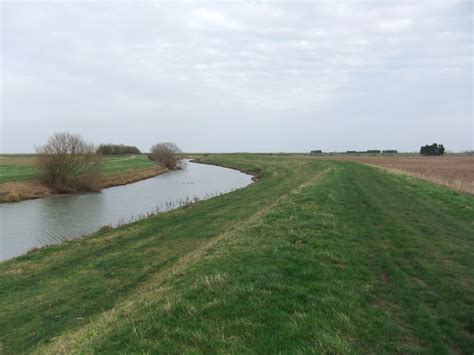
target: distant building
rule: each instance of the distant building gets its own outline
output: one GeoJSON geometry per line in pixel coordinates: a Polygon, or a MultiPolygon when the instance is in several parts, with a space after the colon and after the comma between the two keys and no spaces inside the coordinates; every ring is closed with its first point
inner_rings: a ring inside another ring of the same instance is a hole
{"type": "Polygon", "coordinates": [[[396,150],[383,150],[382,153],[385,154],[396,154],[399,152],[396,150]]]}
{"type": "Polygon", "coordinates": [[[378,154],[382,152],[379,150],[367,150],[367,153],[372,154],[378,154]]]}
{"type": "Polygon", "coordinates": [[[311,150],[310,153],[311,155],[322,154],[322,150],[311,150]]]}

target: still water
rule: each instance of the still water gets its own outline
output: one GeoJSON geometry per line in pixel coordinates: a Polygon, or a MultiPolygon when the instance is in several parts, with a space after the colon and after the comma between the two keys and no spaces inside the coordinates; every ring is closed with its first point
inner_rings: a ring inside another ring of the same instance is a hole
{"type": "Polygon", "coordinates": [[[34,200],[0,204],[0,260],[5,260],[25,253],[32,248],[60,242],[94,232],[106,225],[114,225],[132,220],[137,217],[158,210],[163,211],[175,208],[183,201],[196,198],[204,199],[247,186],[252,182],[251,176],[232,169],[188,162],[186,169],[167,173],[159,176],[127,185],[108,188],[99,193],[67,196],[57,196],[34,200]]]}

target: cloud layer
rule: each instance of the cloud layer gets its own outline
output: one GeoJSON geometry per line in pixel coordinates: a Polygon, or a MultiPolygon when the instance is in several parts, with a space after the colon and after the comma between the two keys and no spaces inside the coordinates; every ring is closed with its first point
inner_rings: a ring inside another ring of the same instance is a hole
{"type": "Polygon", "coordinates": [[[43,143],[52,132],[63,130],[81,133],[90,141],[135,144],[144,150],[157,141],[174,141],[188,151],[306,151],[312,149],[337,150],[378,148],[416,150],[420,145],[437,141],[454,150],[474,149],[472,86],[472,3],[468,1],[421,1],[414,2],[348,2],[240,3],[82,2],[2,3],[2,113],[2,151],[7,152],[32,151],[33,145],[43,143]]]}

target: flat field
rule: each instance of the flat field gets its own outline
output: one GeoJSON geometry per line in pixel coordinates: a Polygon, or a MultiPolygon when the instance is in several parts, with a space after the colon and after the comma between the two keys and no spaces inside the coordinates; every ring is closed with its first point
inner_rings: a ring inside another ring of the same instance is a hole
{"type": "Polygon", "coordinates": [[[387,172],[358,163],[293,157],[242,155],[207,155],[205,162],[259,172],[259,181],[246,188],[183,208],[57,246],[48,247],[0,264],[0,349],[5,353],[118,353],[216,353],[473,353],[474,346],[474,199],[471,195],[440,187],[416,178],[387,172]]]}
{"type": "Polygon", "coordinates": [[[368,155],[350,155],[340,154],[338,155],[317,157],[316,159],[327,159],[349,161],[359,162],[376,166],[422,178],[429,181],[458,190],[474,194],[474,155],[449,154],[442,156],[425,156],[404,154],[396,155],[376,155],[372,156],[368,155]]]}
{"type": "Polygon", "coordinates": [[[30,179],[34,178],[34,155],[0,155],[0,184],[5,182],[14,181],[18,181],[30,179]]]}

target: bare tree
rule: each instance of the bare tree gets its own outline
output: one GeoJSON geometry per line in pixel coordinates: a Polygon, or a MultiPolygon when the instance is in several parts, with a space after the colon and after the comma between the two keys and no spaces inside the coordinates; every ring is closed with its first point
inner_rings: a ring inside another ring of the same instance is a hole
{"type": "Polygon", "coordinates": [[[166,142],[162,143],[156,144],[151,147],[151,154],[150,156],[153,161],[158,164],[166,167],[170,169],[180,169],[183,167],[181,159],[182,159],[181,153],[182,153],[181,149],[174,143],[170,142],[166,142]]]}
{"type": "Polygon", "coordinates": [[[50,137],[46,145],[36,148],[37,154],[37,162],[36,169],[38,177],[45,183],[58,192],[96,191],[100,189],[100,183],[102,175],[102,159],[101,155],[96,153],[96,147],[86,142],[80,135],[76,135],[69,133],[56,133],[50,137]]]}

